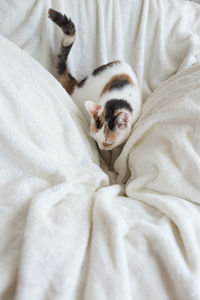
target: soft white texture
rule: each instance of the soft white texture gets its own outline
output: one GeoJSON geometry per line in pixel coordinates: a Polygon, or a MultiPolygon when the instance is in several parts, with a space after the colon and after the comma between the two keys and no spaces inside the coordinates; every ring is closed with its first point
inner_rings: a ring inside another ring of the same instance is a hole
{"type": "Polygon", "coordinates": [[[57,81],[36,62],[5,40],[0,38],[0,256],[0,300],[35,300],[51,299],[95,300],[119,299],[156,300],[200,300],[200,182],[200,137],[199,133],[200,97],[200,67],[198,63],[200,46],[200,8],[196,5],[179,1],[87,1],[29,1],[0,1],[1,26],[0,31],[51,70],[54,42],[63,36],[44,17],[49,7],[64,9],[64,3],[78,25],[79,39],[70,58],[72,69],[76,69],[81,78],[95,66],[116,58],[123,58],[130,63],[138,75],[143,88],[145,98],[158,87],[145,103],[142,114],[115,165],[115,169],[120,173],[117,179],[120,184],[109,186],[107,177],[99,167],[98,153],[90,136],[83,116],[57,81]],[[165,82],[173,73],[182,70],[165,82]],[[80,50],[86,56],[78,57],[80,50]],[[124,32],[131,36],[125,40],[124,32]],[[88,35],[91,41],[88,48],[88,35]]]}
{"type": "Polygon", "coordinates": [[[94,191],[108,183],[107,177],[98,166],[98,155],[93,141],[90,137],[85,121],[65,91],[56,80],[37,63],[9,42],[0,38],[0,55],[1,59],[0,76],[0,169],[0,232],[0,272],[1,276],[0,285],[0,299],[20,299],[44,299],[46,294],[49,298],[62,299],[71,294],[82,264],[87,246],[90,232],[90,219],[91,203],[94,191]],[[66,273],[70,271],[70,276],[66,273]]]}

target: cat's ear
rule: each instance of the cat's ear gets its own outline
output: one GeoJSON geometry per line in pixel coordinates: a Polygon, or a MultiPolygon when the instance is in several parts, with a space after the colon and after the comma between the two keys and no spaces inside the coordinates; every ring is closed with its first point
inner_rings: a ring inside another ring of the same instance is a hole
{"type": "Polygon", "coordinates": [[[87,101],[83,104],[85,104],[85,107],[86,109],[93,118],[95,118],[95,116],[96,116],[98,112],[101,107],[102,106],[98,104],[91,101],[87,101]]]}
{"type": "Polygon", "coordinates": [[[115,125],[118,129],[122,130],[126,128],[127,128],[129,120],[129,115],[128,113],[123,111],[124,112],[120,112],[117,116],[115,120],[115,125]]]}

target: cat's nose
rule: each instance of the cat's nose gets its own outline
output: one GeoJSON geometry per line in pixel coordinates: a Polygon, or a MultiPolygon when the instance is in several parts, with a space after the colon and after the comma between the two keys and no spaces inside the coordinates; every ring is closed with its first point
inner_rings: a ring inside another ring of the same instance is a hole
{"type": "Polygon", "coordinates": [[[104,149],[108,149],[112,148],[112,144],[104,143],[102,143],[104,149]]]}

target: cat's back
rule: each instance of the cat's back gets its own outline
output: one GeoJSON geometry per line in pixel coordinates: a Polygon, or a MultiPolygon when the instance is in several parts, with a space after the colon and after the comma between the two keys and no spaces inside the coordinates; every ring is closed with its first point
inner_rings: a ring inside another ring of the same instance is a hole
{"type": "Polygon", "coordinates": [[[76,104],[87,117],[88,118],[87,112],[85,111],[84,102],[88,100],[91,100],[97,103],[103,90],[107,84],[111,81],[114,76],[129,76],[137,85],[137,79],[130,65],[123,61],[117,60],[104,65],[102,65],[94,70],[91,74],[87,76],[77,84],[71,96],[76,104]]]}

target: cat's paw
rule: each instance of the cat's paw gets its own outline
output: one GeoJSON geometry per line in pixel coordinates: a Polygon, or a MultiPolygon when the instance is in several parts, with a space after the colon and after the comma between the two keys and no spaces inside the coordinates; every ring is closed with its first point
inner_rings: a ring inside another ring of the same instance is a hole
{"type": "Polygon", "coordinates": [[[56,10],[50,8],[48,11],[49,17],[49,18],[61,28],[66,35],[74,35],[75,33],[75,26],[71,19],[68,19],[66,15],[61,14],[61,13],[56,11],[56,10]]]}

